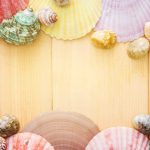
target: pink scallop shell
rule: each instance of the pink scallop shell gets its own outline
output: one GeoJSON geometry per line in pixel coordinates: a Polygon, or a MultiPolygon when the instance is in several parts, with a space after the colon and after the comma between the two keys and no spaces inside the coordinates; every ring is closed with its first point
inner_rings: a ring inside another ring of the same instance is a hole
{"type": "Polygon", "coordinates": [[[144,135],[137,131],[133,129],[124,127],[116,127],[114,128],[110,128],[103,131],[96,135],[90,142],[86,148],[86,150],[148,150],[150,149],[149,142],[148,138],[144,135]]]}
{"type": "Polygon", "coordinates": [[[54,148],[42,137],[38,135],[31,133],[27,133],[28,132],[24,133],[19,133],[15,135],[8,138],[7,141],[7,150],[54,150],[54,148]]]}
{"type": "Polygon", "coordinates": [[[102,10],[102,15],[96,27],[95,26],[95,30],[110,30],[116,33],[118,38],[118,42],[124,42],[131,41],[135,39],[144,35],[144,23],[150,21],[150,0],[103,0],[102,4],[103,9],[102,10]]]}
{"type": "Polygon", "coordinates": [[[14,15],[19,11],[24,10],[27,6],[29,2],[29,0],[0,0],[0,22],[4,21],[2,20],[4,19],[8,19],[12,17],[14,15]]]}

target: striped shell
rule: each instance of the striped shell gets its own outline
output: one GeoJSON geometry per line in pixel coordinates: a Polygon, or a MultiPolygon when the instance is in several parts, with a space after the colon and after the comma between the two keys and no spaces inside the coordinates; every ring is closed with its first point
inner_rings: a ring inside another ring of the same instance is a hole
{"type": "Polygon", "coordinates": [[[3,115],[5,116],[0,116],[0,136],[4,138],[6,138],[12,135],[17,133],[18,132],[20,128],[20,124],[18,120],[15,116],[9,115],[3,115]]]}
{"type": "Polygon", "coordinates": [[[130,43],[127,50],[129,57],[137,59],[143,57],[148,53],[150,48],[150,44],[148,40],[145,38],[141,38],[137,39],[130,43]]]}
{"type": "Polygon", "coordinates": [[[43,8],[48,7],[49,7],[57,14],[59,19],[58,20],[52,27],[42,26],[42,30],[47,34],[58,39],[69,40],[77,39],[82,37],[89,33],[95,26],[101,14],[101,6],[99,5],[101,2],[101,0],[71,0],[71,4],[65,7],[61,7],[56,4],[55,0],[37,0],[30,0],[30,4],[29,6],[35,10],[37,12],[43,8]]]}
{"type": "Polygon", "coordinates": [[[24,130],[26,132],[32,132],[40,135],[49,141],[55,148],[55,150],[85,150],[85,148],[88,143],[99,131],[98,127],[90,120],[84,116],[80,114],[76,113],[58,112],[51,112],[53,113],[49,113],[42,115],[34,120],[32,122],[28,124],[24,130]]]}
{"type": "Polygon", "coordinates": [[[56,5],[63,6],[70,4],[70,0],[56,0],[54,1],[58,4],[56,5]]]}
{"type": "Polygon", "coordinates": [[[38,18],[40,22],[44,25],[48,26],[54,24],[57,20],[57,14],[50,8],[43,8],[45,9],[41,9],[38,13],[38,18]]]}
{"type": "Polygon", "coordinates": [[[143,134],[150,135],[150,115],[141,114],[141,115],[134,116],[136,117],[133,119],[133,122],[134,128],[143,133],[143,134]]]}
{"type": "Polygon", "coordinates": [[[6,150],[7,146],[6,144],[6,140],[4,138],[0,137],[0,150],[6,150]]]}
{"type": "Polygon", "coordinates": [[[5,19],[1,25],[0,23],[0,37],[4,39],[6,42],[17,45],[21,45],[31,43],[37,36],[40,30],[40,24],[38,20],[32,11],[32,9],[27,9],[23,11],[18,13],[13,17],[10,19],[6,20],[5,19]]]}
{"type": "Polygon", "coordinates": [[[139,132],[131,128],[121,127],[113,127],[115,128],[110,128],[103,131],[96,135],[90,142],[86,148],[86,150],[149,150],[150,148],[149,142],[148,138],[139,132]]]}
{"type": "Polygon", "coordinates": [[[7,139],[7,150],[54,150],[53,146],[51,146],[51,144],[47,142],[44,138],[38,135],[31,133],[19,133],[7,139]]]}
{"type": "Polygon", "coordinates": [[[12,17],[14,15],[19,11],[24,10],[27,6],[29,2],[29,0],[0,0],[0,22],[4,21],[2,20],[4,19],[8,19],[12,17]]]}

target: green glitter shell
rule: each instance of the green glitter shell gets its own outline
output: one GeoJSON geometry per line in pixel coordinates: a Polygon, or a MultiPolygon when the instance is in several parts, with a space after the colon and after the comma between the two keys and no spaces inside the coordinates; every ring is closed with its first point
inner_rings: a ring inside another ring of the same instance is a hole
{"type": "Polygon", "coordinates": [[[34,14],[31,9],[27,9],[23,11],[18,13],[13,17],[11,19],[5,20],[3,22],[0,26],[0,37],[4,39],[6,42],[17,45],[21,45],[31,43],[37,36],[40,30],[40,24],[38,20],[34,14]]]}

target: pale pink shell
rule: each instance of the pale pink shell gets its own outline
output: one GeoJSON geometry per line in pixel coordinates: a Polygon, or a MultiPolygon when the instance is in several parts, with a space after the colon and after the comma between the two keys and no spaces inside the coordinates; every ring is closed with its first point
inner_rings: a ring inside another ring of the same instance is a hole
{"type": "Polygon", "coordinates": [[[27,6],[29,2],[29,0],[0,0],[0,22],[4,21],[3,20],[3,19],[7,19],[12,17],[14,15],[19,11],[24,10],[27,6]]]}
{"type": "Polygon", "coordinates": [[[95,29],[96,30],[110,30],[116,33],[118,38],[118,41],[121,42],[131,41],[144,35],[144,26],[145,22],[150,21],[150,0],[103,0],[103,3],[102,15],[95,29]]]}
{"type": "Polygon", "coordinates": [[[149,141],[147,137],[139,132],[133,129],[124,127],[117,127],[115,128],[110,128],[103,131],[96,135],[90,142],[86,148],[86,150],[149,150],[150,146],[149,145],[149,141]]]}
{"type": "Polygon", "coordinates": [[[48,8],[41,9],[38,13],[38,18],[41,23],[47,26],[54,24],[57,20],[57,15],[52,9],[48,7],[48,8]]]}
{"type": "Polygon", "coordinates": [[[31,133],[19,133],[15,135],[10,137],[10,138],[7,139],[7,150],[54,150],[54,148],[42,137],[38,135],[31,133]]]}

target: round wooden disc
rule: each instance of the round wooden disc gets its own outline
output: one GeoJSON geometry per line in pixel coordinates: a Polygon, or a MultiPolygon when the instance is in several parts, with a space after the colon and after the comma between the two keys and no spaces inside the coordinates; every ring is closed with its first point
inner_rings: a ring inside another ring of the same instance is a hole
{"type": "Polygon", "coordinates": [[[54,146],[55,150],[85,150],[85,148],[89,142],[99,131],[98,127],[90,120],[84,116],[80,114],[76,113],[58,112],[51,112],[53,113],[48,113],[44,114],[37,118],[27,125],[25,129],[23,130],[26,132],[32,132],[40,135],[46,139],[54,146]]]}

